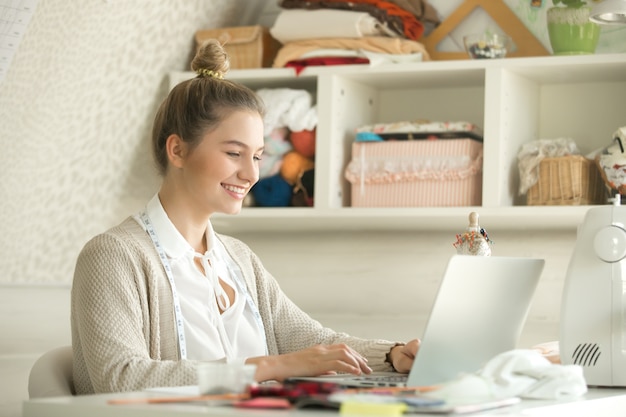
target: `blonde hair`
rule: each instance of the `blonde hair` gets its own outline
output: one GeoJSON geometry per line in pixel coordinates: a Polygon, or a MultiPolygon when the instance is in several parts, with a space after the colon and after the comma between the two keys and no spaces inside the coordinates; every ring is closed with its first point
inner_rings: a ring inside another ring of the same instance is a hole
{"type": "Polygon", "coordinates": [[[175,133],[193,148],[200,142],[205,133],[215,128],[233,111],[244,110],[258,113],[262,118],[265,113],[264,104],[254,91],[243,85],[224,78],[230,67],[229,57],[221,44],[215,39],[209,39],[199,47],[191,63],[191,69],[198,75],[194,78],[181,82],[172,89],[157,111],[152,129],[152,149],[156,165],[161,175],[165,174],[168,164],[168,160],[165,146],[167,138],[175,133]]]}

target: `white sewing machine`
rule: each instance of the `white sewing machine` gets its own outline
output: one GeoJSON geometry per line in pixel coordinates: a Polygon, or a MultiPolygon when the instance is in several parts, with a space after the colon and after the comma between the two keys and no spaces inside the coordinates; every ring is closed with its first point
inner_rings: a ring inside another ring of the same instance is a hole
{"type": "Polygon", "coordinates": [[[593,386],[626,386],[626,206],[621,205],[620,197],[618,193],[612,205],[600,206],[589,209],[582,224],[578,228],[577,241],[567,271],[562,299],[559,344],[561,364],[574,364],[582,366],[587,384],[593,386]]]}

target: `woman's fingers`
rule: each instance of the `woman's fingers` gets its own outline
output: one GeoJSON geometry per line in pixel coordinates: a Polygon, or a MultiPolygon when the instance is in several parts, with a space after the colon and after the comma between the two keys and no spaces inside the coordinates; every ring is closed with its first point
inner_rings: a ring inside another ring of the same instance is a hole
{"type": "Polygon", "coordinates": [[[257,372],[256,379],[260,381],[269,380],[276,380],[281,381],[289,377],[298,376],[316,376],[340,373],[359,374],[373,372],[367,363],[367,359],[344,343],[334,345],[318,345],[299,351],[286,354],[263,357],[249,358],[246,362],[257,364],[257,372]]]}
{"type": "Polygon", "coordinates": [[[319,345],[314,347],[320,356],[320,360],[325,363],[325,367],[330,366],[326,371],[332,371],[357,374],[364,373],[371,374],[371,369],[367,363],[367,359],[357,352],[345,344],[338,344],[334,345],[319,345]]]}

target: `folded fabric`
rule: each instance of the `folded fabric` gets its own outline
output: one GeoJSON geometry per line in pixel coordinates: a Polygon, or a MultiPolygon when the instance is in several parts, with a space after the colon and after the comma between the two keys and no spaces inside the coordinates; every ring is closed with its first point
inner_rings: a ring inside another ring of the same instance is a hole
{"type": "Polygon", "coordinates": [[[394,38],[378,36],[369,36],[361,38],[343,38],[311,39],[291,42],[280,48],[274,60],[273,67],[284,67],[287,62],[297,60],[313,51],[320,49],[343,49],[349,51],[353,51],[372,52],[382,54],[396,54],[400,55],[421,54],[421,60],[429,62],[430,58],[423,44],[415,41],[399,38],[394,38]]]}
{"type": "MultiPolygon", "coordinates": [[[[380,53],[363,50],[331,49],[316,49],[303,54],[299,59],[302,60],[307,60],[313,58],[328,58],[333,57],[340,58],[366,58],[371,66],[387,63],[400,63],[419,62],[423,61],[421,52],[406,54],[400,54],[380,53]]],[[[285,66],[289,67],[289,63],[285,66]]]]}
{"type": "Polygon", "coordinates": [[[435,27],[441,23],[440,17],[436,9],[425,0],[389,0],[389,1],[410,12],[425,25],[435,27]]]}
{"type": "Polygon", "coordinates": [[[473,374],[464,374],[453,380],[443,384],[438,388],[426,394],[426,395],[452,402],[461,401],[485,401],[504,398],[517,397],[532,399],[561,400],[578,398],[588,391],[581,367],[577,365],[561,365],[552,363],[536,350],[532,349],[517,349],[500,354],[485,364],[483,368],[473,374]]]}
{"type": "MultiPolygon", "coordinates": [[[[410,13],[416,18],[423,22],[427,22],[435,26],[441,23],[440,17],[436,9],[425,0],[388,0],[388,2],[393,4],[410,13]]],[[[333,0],[280,0],[278,5],[282,8],[306,8],[310,9],[322,7],[333,7],[326,5],[333,0]]],[[[353,10],[362,10],[356,8],[369,3],[365,0],[344,0],[345,6],[343,7],[353,10]]]]}
{"type": "Polygon", "coordinates": [[[291,61],[290,61],[284,66],[288,68],[293,68],[296,70],[296,74],[299,75],[306,67],[311,66],[353,65],[356,64],[369,64],[369,59],[358,57],[314,57],[291,61]]]}
{"type": "MultiPolygon", "coordinates": [[[[288,9],[297,8],[311,10],[325,9],[344,10],[356,12],[365,12],[377,20],[384,29],[388,30],[391,36],[401,36],[409,39],[416,40],[420,39],[424,32],[424,24],[413,13],[393,2],[384,0],[282,0],[281,7],[288,9]]],[[[411,6],[404,2],[404,6],[411,6]]]]}
{"type": "Polygon", "coordinates": [[[409,54],[388,54],[378,53],[365,50],[361,51],[368,60],[371,66],[381,65],[388,63],[409,63],[420,62],[424,60],[422,52],[418,52],[409,54]]]}
{"type": "Polygon", "coordinates": [[[257,93],[264,102],[266,106],[266,114],[264,118],[265,135],[269,135],[275,128],[286,127],[292,131],[313,130],[317,125],[317,110],[313,102],[312,94],[305,90],[285,88],[276,88],[274,89],[266,88],[257,90],[257,93]]]}
{"type": "Polygon", "coordinates": [[[270,34],[276,39],[283,44],[304,39],[347,37],[357,38],[365,36],[378,36],[386,34],[380,22],[367,13],[339,10],[326,9],[314,10],[290,9],[280,11],[274,24],[270,29],[270,34]]]}

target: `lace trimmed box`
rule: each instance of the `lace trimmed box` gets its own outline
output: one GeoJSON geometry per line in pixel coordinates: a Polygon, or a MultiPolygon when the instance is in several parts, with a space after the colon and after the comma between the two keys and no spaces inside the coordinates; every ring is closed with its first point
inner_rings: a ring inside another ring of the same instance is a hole
{"type": "Polygon", "coordinates": [[[457,138],[447,132],[440,137],[430,135],[427,139],[414,139],[398,134],[395,139],[355,141],[352,146],[352,157],[345,171],[345,176],[351,186],[351,206],[356,207],[436,207],[459,206],[480,206],[482,203],[483,141],[477,137],[457,138]]]}

